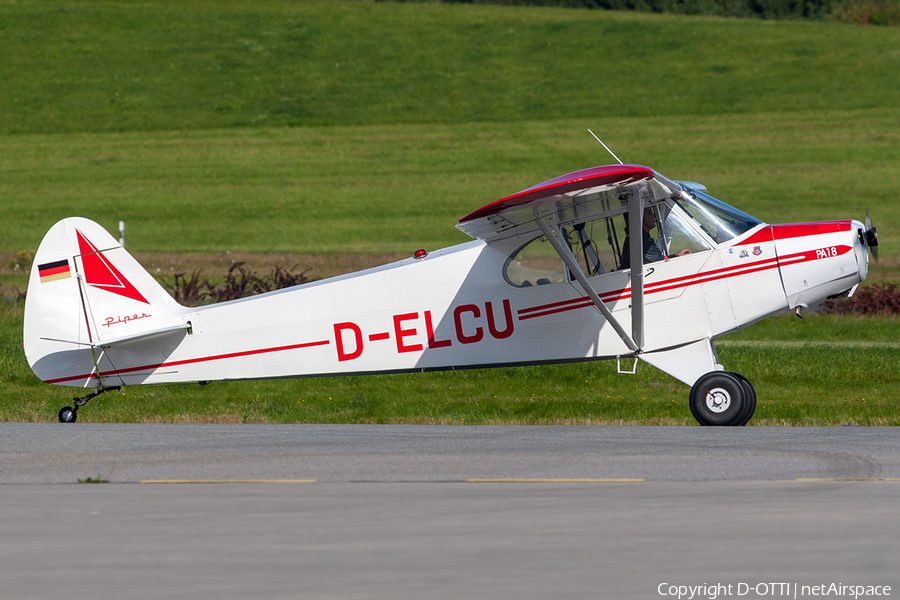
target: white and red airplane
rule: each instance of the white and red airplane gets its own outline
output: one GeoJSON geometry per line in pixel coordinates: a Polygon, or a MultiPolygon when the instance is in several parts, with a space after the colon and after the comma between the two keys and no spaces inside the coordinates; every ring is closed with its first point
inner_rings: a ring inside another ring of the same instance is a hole
{"type": "Polygon", "coordinates": [[[878,244],[875,228],[854,220],[775,225],[766,224],[708,195],[701,184],[670,180],[644,166],[621,164],[589,168],[558,177],[487,205],[464,217],[456,226],[475,240],[379,267],[238,300],[200,307],[182,307],[99,225],[83,218],[66,218],[49,229],[37,252],[28,287],[24,326],[24,349],[33,372],[46,383],[94,390],[58,412],[60,422],[75,422],[77,410],[97,395],[126,385],[425,371],[626,358],[647,362],[690,386],[690,408],[702,425],[745,425],[757,406],[754,388],[743,376],[725,371],[717,357],[714,339],[789,308],[799,311],[834,296],[851,294],[868,273],[868,248],[878,244]]]}

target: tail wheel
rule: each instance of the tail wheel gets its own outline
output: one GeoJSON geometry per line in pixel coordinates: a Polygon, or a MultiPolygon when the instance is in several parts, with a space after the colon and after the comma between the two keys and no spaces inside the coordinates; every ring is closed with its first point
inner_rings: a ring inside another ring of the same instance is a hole
{"type": "Polygon", "coordinates": [[[755,409],[755,393],[749,383],[740,376],[733,373],[715,370],[700,377],[691,388],[690,397],[690,406],[692,414],[701,425],[712,426],[738,426],[746,424],[755,409]]]}
{"type": "Polygon", "coordinates": [[[67,406],[59,410],[58,417],[60,423],[66,423],[75,422],[77,418],[77,414],[76,409],[67,406]]]}

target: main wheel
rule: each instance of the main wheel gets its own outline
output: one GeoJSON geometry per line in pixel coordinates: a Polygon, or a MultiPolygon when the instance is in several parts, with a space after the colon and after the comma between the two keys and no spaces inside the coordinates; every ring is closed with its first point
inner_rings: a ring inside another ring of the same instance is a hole
{"type": "Polygon", "coordinates": [[[75,422],[77,418],[77,413],[75,409],[67,406],[61,409],[58,414],[59,422],[66,423],[75,422]]]}
{"type": "Polygon", "coordinates": [[[755,412],[757,401],[757,396],[754,388],[750,382],[743,376],[737,373],[731,373],[734,375],[740,380],[744,387],[747,394],[744,411],[740,419],[736,424],[738,426],[744,426],[749,422],[755,412]]]}
{"type": "Polygon", "coordinates": [[[714,371],[701,376],[692,386],[690,394],[690,406],[692,414],[701,425],[714,426],[732,426],[743,425],[747,421],[741,422],[744,417],[749,418],[746,414],[749,393],[739,376],[732,373],[721,371],[714,371]]]}

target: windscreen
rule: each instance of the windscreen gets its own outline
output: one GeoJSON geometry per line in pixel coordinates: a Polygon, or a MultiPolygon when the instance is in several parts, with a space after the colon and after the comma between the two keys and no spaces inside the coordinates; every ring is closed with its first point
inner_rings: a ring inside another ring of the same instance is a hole
{"type": "Polygon", "coordinates": [[[707,234],[718,243],[722,243],[740,235],[758,225],[761,221],[720,201],[705,193],[682,185],[683,192],[674,198],[675,203],[696,220],[707,234]]]}

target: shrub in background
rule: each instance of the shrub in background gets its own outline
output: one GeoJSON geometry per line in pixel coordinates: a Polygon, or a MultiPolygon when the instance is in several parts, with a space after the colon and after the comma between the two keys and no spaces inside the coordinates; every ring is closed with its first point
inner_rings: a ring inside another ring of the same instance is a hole
{"type": "Polygon", "coordinates": [[[835,314],[845,314],[878,315],[887,316],[900,314],[900,292],[894,283],[882,283],[859,288],[852,298],[840,298],[826,301],[823,307],[824,312],[835,314]]]}
{"type": "Polygon", "coordinates": [[[832,10],[833,17],[837,20],[843,22],[866,25],[900,25],[900,1],[896,0],[835,0],[835,4],[832,10]]]}
{"type": "Polygon", "coordinates": [[[260,275],[244,267],[242,262],[232,264],[222,284],[217,284],[205,278],[201,278],[201,271],[195,271],[189,275],[181,273],[174,275],[174,280],[171,284],[164,280],[163,284],[180,304],[187,306],[195,306],[237,299],[298,285],[314,280],[306,275],[307,270],[295,275],[291,269],[286,269],[276,266],[270,275],[260,275]]]}
{"type": "Polygon", "coordinates": [[[459,3],[542,6],[615,10],[735,17],[756,17],[764,19],[807,19],[822,20],[830,18],[849,23],[879,25],[900,25],[900,0],[440,0],[445,3],[459,3]]]}
{"type": "Polygon", "coordinates": [[[9,261],[8,266],[15,271],[20,271],[29,272],[35,256],[36,251],[32,250],[27,251],[23,250],[18,252],[13,259],[9,261]]]}

